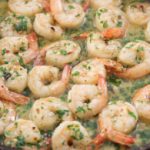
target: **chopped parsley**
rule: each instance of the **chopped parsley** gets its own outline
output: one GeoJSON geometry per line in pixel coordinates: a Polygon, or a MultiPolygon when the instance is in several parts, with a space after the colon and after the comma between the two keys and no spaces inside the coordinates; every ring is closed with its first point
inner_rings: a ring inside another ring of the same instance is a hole
{"type": "Polygon", "coordinates": [[[83,139],[84,137],[83,133],[80,131],[80,126],[77,124],[74,124],[66,126],[68,127],[68,129],[72,131],[72,135],[71,136],[72,138],[78,141],[83,139]]]}
{"type": "Polygon", "coordinates": [[[61,118],[65,115],[68,114],[69,111],[67,110],[57,110],[56,113],[59,117],[60,118],[61,118]]]}
{"type": "Polygon", "coordinates": [[[80,75],[80,72],[76,71],[75,70],[72,74],[72,76],[76,76],[80,75]]]}
{"type": "Polygon", "coordinates": [[[76,8],[72,5],[68,5],[68,8],[70,9],[74,9],[76,8]]]}
{"type": "Polygon", "coordinates": [[[19,16],[16,18],[20,20],[19,21],[18,23],[14,25],[16,31],[18,32],[23,31],[27,31],[28,29],[27,23],[28,25],[27,19],[23,16],[19,16]]]}
{"type": "Polygon", "coordinates": [[[60,54],[65,56],[66,54],[67,56],[67,51],[65,50],[60,50],[60,54]]]}
{"type": "Polygon", "coordinates": [[[122,27],[122,21],[118,21],[116,25],[118,27],[122,27]]]}
{"type": "Polygon", "coordinates": [[[4,55],[6,54],[6,48],[5,48],[1,50],[1,54],[4,55]]]}
{"type": "Polygon", "coordinates": [[[128,114],[136,120],[137,120],[137,116],[133,113],[134,112],[128,111],[128,114]]]}

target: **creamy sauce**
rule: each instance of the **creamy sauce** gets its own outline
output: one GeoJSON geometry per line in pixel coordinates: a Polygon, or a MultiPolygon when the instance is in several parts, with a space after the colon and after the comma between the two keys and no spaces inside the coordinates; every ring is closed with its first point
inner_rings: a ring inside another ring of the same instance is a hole
{"type": "MultiPolygon", "coordinates": [[[[114,76],[110,75],[112,76],[108,76],[107,81],[108,81],[109,97],[109,101],[110,103],[114,103],[119,100],[131,102],[131,99],[136,89],[143,87],[145,85],[150,84],[150,76],[147,76],[141,79],[135,81],[131,81],[123,80],[114,76]]],[[[85,23],[82,27],[75,29],[71,30],[67,30],[67,31],[64,36],[64,39],[72,39],[73,36],[88,31],[96,30],[94,26],[93,27],[93,22],[94,10],[90,8],[87,14],[86,18],[85,23]]],[[[134,147],[150,143],[150,125],[146,125],[140,121],[139,120],[137,128],[131,134],[137,137],[136,144],[132,146],[134,147]]],[[[130,26],[128,33],[125,38],[121,39],[121,41],[123,45],[130,41],[134,40],[135,39],[143,39],[144,41],[144,36],[143,29],[138,27],[132,26],[130,26]]],[[[82,121],[83,125],[86,127],[90,134],[90,135],[94,137],[98,132],[97,129],[96,118],[85,122],[82,121]]],[[[24,118],[28,118],[28,114],[33,103],[32,100],[28,105],[24,106],[19,106],[17,107],[18,117],[24,118]]],[[[7,8],[7,1],[5,0],[0,0],[0,21],[4,18],[8,11],[7,8]]],[[[111,142],[106,142],[102,148],[104,150],[108,150],[124,149],[124,147],[118,145],[111,142]]],[[[73,66],[80,61],[86,59],[87,55],[86,50],[85,41],[78,41],[82,49],[82,54],[78,61],[71,65],[73,65],[73,66]]],[[[42,47],[48,42],[45,40],[40,38],[39,43],[40,47],[42,47]]],[[[30,95],[30,92],[27,88],[24,92],[25,95],[30,95]]],[[[66,99],[66,94],[61,97],[64,102],[66,99]]],[[[46,135],[51,135],[51,130],[48,134],[44,133],[43,132],[43,137],[46,135]]],[[[76,2],[82,2],[82,0],[76,0],[76,2]]],[[[124,9],[127,4],[128,3],[124,3],[124,9]]]]}

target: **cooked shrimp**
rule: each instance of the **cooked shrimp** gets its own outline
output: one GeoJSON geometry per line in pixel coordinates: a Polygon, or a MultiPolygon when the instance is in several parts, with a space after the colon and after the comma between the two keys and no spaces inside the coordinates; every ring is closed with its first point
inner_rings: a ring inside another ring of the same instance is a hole
{"type": "Polygon", "coordinates": [[[125,145],[133,144],[135,140],[134,138],[127,135],[129,133],[135,128],[138,119],[138,115],[135,108],[129,103],[127,102],[123,102],[119,101],[115,104],[110,104],[105,108],[104,108],[99,117],[98,124],[101,131],[101,134],[96,137],[94,141],[95,144],[101,144],[107,139],[108,139],[114,142],[125,145]]]}
{"type": "Polygon", "coordinates": [[[46,54],[45,61],[46,59],[46,64],[51,65],[62,68],[67,64],[73,62],[79,58],[80,53],[81,49],[79,45],[76,43],[72,41],[66,40],[60,40],[62,41],[55,42],[45,47],[44,49],[46,49],[46,54]]]}
{"type": "Polygon", "coordinates": [[[101,7],[102,7],[106,6],[104,7],[113,6],[118,6],[116,7],[120,6],[122,1],[120,0],[104,0],[106,1],[100,0],[90,0],[91,4],[93,8],[97,9],[101,7]]]}
{"type": "Polygon", "coordinates": [[[33,26],[36,33],[41,36],[49,40],[55,40],[60,39],[63,33],[63,30],[59,26],[54,24],[54,21],[50,13],[45,13],[47,14],[41,13],[40,14],[36,14],[36,15],[33,26]]]}
{"type": "Polygon", "coordinates": [[[107,102],[107,85],[104,77],[101,76],[99,77],[98,86],[94,85],[87,84],[75,85],[72,88],[69,92],[68,96],[68,100],[70,101],[68,105],[73,114],[78,118],[83,119],[88,119],[95,116],[96,115],[101,112],[102,109],[106,106],[107,102]]]}
{"type": "Polygon", "coordinates": [[[79,26],[83,23],[85,15],[83,8],[78,4],[76,3],[66,3],[62,1],[64,0],[50,0],[51,11],[53,16],[54,16],[54,18],[60,25],[61,26],[65,28],[75,28],[79,26]]]}
{"type": "Polygon", "coordinates": [[[150,84],[148,85],[147,85],[144,87],[136,91],[135,95],[133,97],[133,102],[135,106],[139,116],[142,120],[150,122],[150,114],[149,116],[150,112],[150,84]]]}
{"type": "Polygon", "coordinates": [[[0,101],[0,117],[1,115],[0,120],[0,135],[2,135],[3,134],[5,129],[10,123],[14,121],[16,117],[16,113],[15,108],[12,104],[8,103],[3,103],[5,102],[0,101]]]}
{"type": "Polygon", "coordinates": [[[147,26],[145,30],[145,37],[148,42],[150,42],[150,19],[147,24],[147,26]]]}
{"type": "Polygon", "coordinates": [[[71,72],[73,82],[79,84],[96,84],[98,83],[99,75],[104,76],[102,77],[106,77],[106,71],[104,65],[98,60],[100,59],[90,59],[83,61],[78,64],[72,69],[72,74],[71,72]]]}
{"type": "Polygon", "coordinates": [[[8,5],[10,10],[15,13],[18,14],[28,16],[32,16],[36,14],[37,13],[41,12],[43,10],[43,6],[41,2],[41,0],[9,0],[8,5]]]}
{"type": "Polygon", "coordinates": [[[130,66],[126,70],[121,73],[118,73],[117,75],[123,78],[132,79],[136,79],[144,76],[150,74],[150,45],[147,43],[143,41],[138,41],[134,42],[131,42],[124,46],[120,52],[118,56],[118,59],[122,64],[130,66]]]}
{"type": "Polygon", "coordinates": [[[77,121],[65,121],[59,125],[55,130],[52,136],[52,146],[53,150],[81,150],[86,149],[89,144],[90,144],[91,140],[90,135],[89,137],[88,133],[84,127],[77,121]]]}
{"type": "Polygon", "coordinates": [[[28,47],[27,51],[20,53],[19,54],[23,60],[23,61],[25,64],[29,63],[35,59],[37,59],[35,58],[37,57],[39,53],[38,49],[39,51],[37,37],[35,33],[34,32],[30,32],[32,33],[28,34],[27,38],[28,40],[28,47]]]}
{"type": "Polygon", "coordinates": [[[30,32],[32,28],[32,24],[30,18],[29,18],[25,16],[14,15],[10,15],[4,19],[0,24],[0,33],[1,37],[14,36],[20,36],[25,35],[30,32]]]}
{"type": "Polygon", "coordinates": [[[150,4],[145,2],[146,3],[141,2],[143,3],[135,3],[128,5],[127,10],[126,9],[127,16],[130,22],[137,25],[147,25],[145,24],[149,21],[150,17],[150,4]]]}
{"type": "Polygon", "coordinates": [[[6,62],[8,63],[17,64],[19,63],[19,58],[21,57],[23,60],[25,64],[30,62],[35,58],[37,57],[38,53],[38,46],[36,37],[34,33],[30,33],[27,37],[25,36],[19,37],[15,36],[11,37],[5,37],[0,40],[0,52],[1,50],[0,57],[0,61],[2,64],[6,62]],[[19,54],[20,57],[18,58],[19,57],[15,54],[19,54]]]}
{"type": "Polygon", "coordinates": [[[58,80],[59,72],[58,68],[49,66],[36,66],[29,72],[28,79],[28,86],[33,94],[37,97],[44,97],[53,96],[57,96],[61,95],[65,91],[69,81],[70,75],[70,67],[66,65],[63,70],[62,75],[60,80],[58,80]]]}
{"type": "Polygon", "coordinates": [[[45,131],[49,130],[53,130],[56,125],[62,121],[72,120],[72,117],[71,113],[68,108],[66,104],[62,102],[59,98],[51,97],[46,97],[48,98],[43,98],[36,100],[31,109],[30,114],[30,118],[37,126],[40,130],[44,130],[45,131]]]}
{"type": "Polygon", "coordinates": [[[41,137],[40,131],[39,130],[35,124],[31,121],[29,120],[19,119],[15,121],[7,126],[4,132],[5,137],[5,141],[4,141],[6,145],[16,146],[15,145],[20,141],[17,141],[21,138],[23,139],[25,143],[34,144],[35,144],[40,141],[41,137]]]}
{"type": "Polygon", "coordinates": [[[4,80],[5,85],[11,90],[18,93],[24,92],[22,91],[26,88],[27,84],[27,70],[22,67],[18,65],[15,65],[7,64],[5,65],[1,65],[0,68],[0,78],[4,80]]]}
{"type": "Polygon", "coordinates": [[[89,36],[87,40],[87,46],[88,56],[93,57],[105,58],[109,58],[112,59],[117,57],[121,47],[121,45],[119,41],[115,40],[106,41],[102,38],[100,33],[98,32],[92,32],[89,36]]]}
{"type": "MultiPolygon", "coordinates": [[[[113,7],[101,7],[103,8],[99,8],[96,12],[95,20],[95,24],[96,28],[100,31],[104,31],[108,29],[110,29],[108,30],[115,28],[120,28],[119,32],[123,33],[122,32],[126,29],[127,24],[127,20],[124,14],[120,9],[113,7]]],[[[116,29],[115,30],[116,33],[116,29]]]]}

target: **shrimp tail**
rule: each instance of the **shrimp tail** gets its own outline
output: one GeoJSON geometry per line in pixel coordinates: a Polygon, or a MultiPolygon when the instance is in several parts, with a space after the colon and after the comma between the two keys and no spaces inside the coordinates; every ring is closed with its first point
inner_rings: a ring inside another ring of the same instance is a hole
{"type": "Polygon", "coordinates": [[[101,59],[103,58],[99,59],[100,62],[105,65],[105,66],[109,72],[117,72],[115,73],[123,72],[124,71],[124,67],[119,63],[113,60],[107,59],[101,59]]]}
{"type": "Polygon", "coordinates": [[[100,145],[104,143],[106,139],[106,135],[102,133],[100,134],[98,134],[93,141],[93,144],[96,145],[100,145]]]}
{"type": "Polygon", "coordinates": [[[90,0],[86,0],[83,4],[83,9],[85,13],[88,9],[90,5],[90,0]]]}
{"type": "Polygon", "coordinates": [[[38,49],[37,36],[35,32],[31,32],[27,37],[29,44],[29,48],[30,50],[34,50],[37,51],[38,49]]]}
{"type": "Polygon", "coordinates": [[[111,139],[113,141],[123,145],[128,145],[136,143],[135,142],[135,138],[129,136],[117,131],[113,130],[108,130],[107,133],[108,139],[111,139]]]}
{"type": "Polygon", "coordinates": [[[42,4],[44,9],[46,12],[50,12],[51,11],[50,6],[49,0],[42,0],[42,4]]]}
{"type": "Polygon", "coordinates": [[[29,100],[29,97],[27,97],[23,95],[13,92],[10,92],[10,96],[13,98],[13,102],[17,104],[24,105],[22,104],[27,104],[29,100]]]}
{"type": "Polygon", "coordinates": [[[85,32],[81,34],[73,37],[74,40],[82,40],[86,39],[89,35],[89,33],[87,32],[85,32]]]}
{"type": "Polygon", "coordinates": [[[4,84],[2,80],[0,82],[0,98],[7,101],[13,102],[17,104],[26,104],[29,100],[29,98],[23,95],[13,92],[9,91],[8,89],[4,84]]]}
{"type": "Polygon", "coordinates": [[[62,73],[62,78],[61,79],[64,83],[68,83],[70,78],[71,72],[71,67],[69,65],[65,65],[64,69],[62,73]]]}
{"type": "Polygon", "coordinates": [[[103,76],[99,75],[98,86],[98,87],[101,91],[101,92],[105,97],[106,99],[107,97],[107,84],[106,80],[103,76]]]}
{"type": "Polygon", "coordinates": [[[108,29],[107,29],[104,31],[102,33],[103,38],[107,40],[111,39],[120,38],[124,36],[124,30],[120,28],[110,28],[108,29]]]}

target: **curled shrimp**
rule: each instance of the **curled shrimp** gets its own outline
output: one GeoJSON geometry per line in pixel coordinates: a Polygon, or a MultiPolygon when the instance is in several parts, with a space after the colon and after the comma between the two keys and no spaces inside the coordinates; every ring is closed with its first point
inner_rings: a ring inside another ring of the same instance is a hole
{"type": "Polygon", "coordinates": [[[133,102],[135,106],[137,111],[140,118],[141,119],[147,122],[150,122],[150,115],[149,117],[150,111],[150,102],[149,104],[150,100],[150,84],[147,85],[142,88],[138,90],[137,90],[132,99],[133,102]]]}
{"type": "Polygon", "coordinates": [[[6,62],[9,63],[15,64],[19,64],[19,61],[20,57],[22,58],[24,63],[26,64],[30,62],[36,58],[38,54],[38,47],[37,40],[36,36],[34,32],[33,32],[28,35],[29,36],[16,37],[18,36],[8,37],[2,38],[0,41],[0,61],[2,64],[6,62]],[[19,54],[19,58],[17,55],[15,54],[19,54]]]}
{"type": "Polygon", "coordinates": [[[34,144],[38,143],[41,139],[41,135],[39,130],[35,124],[30,120],[20,119],[18,119],[8,125],[5,130],[4,133],[5,137],[5,141],[4,142],[6,145],[13,146],[13,147],[17,145],[19,138],[20,137],[22,137],[23,138],[25,143],[28,144],[34,144]]]}
{"type": "Polygon", "coordinates": [[[52,14],[54,17],[54,18],[60,25],[61,26],[65,28],[74,28],[79,26],[83,23],[85,14],[83,9],[79,4],[73,3],[66,3],[62,1],[64,0],[50,0],[50,5],[52,14]]]}
{"type": "Polygon", "coordinates": [[[99,79],[99,75],[104,76],[102,77],[106,77],[106,70],[103,64],[103,63],[100,62],[99,59],[90,59],[83,61],[78,64],[74,67],[73,68],[71,74],[72,79],[74,83],[81,84],[97,84],[99,79]]]}
{"type": "Polygon", "coordinates": [[[36,100],[31,109],[29,116],[31,120],[35,123],[40,130],[44,130],[45,131],[49,130],[53,130],[59,122],[72,120],[72,115],[66,104],[62,102],[59,98],[51,97],[46,97],[48,98],[43,98],[36,100]]]}
{"type": "Polygon", "coordinates": [[[45,5],[42,5],[41,0],[26,0],[28,1],[24,0],[9,0],[8,5],[10,10],[15,13],[18,14],[28,16],[32,16],[36,14],[37,13],[41,12],[43,10],[43,6],[45,5]]]}
{"type": "MultiPolygon", "coordinates": [[[[115,40],[111,40],[107,41],[102,38],[101,36],[103,36],[98,32],[94,32],[90,33],[87,39],[87,46],[88,56],[91,57],[107,58],[112,59],[117,57],[119,53],[121,47],[121,43],[119,41],[115,40]]],[[[110,39],[110,36],[107,35],[103,35],[104,36],[110,39]]],[[[112,36],[114,39],[113,33],[112,36]]]]}
{"type": "Polygon", "coordinates": [[[61,40],[56,42],[55,42],[45,47],[44,49],[46,49],[45,58],[46,64],[55,66],[61,68],[63,68],[66,64],[71,63],[77,60],[80,54],[81,50],[80,46],[76,43],[72,41],[68,40],[61,40]]]}
{"type": "Polygon", "coordinates": [[[71,68],[69,67],[71,66],[66,65],[63,70],[62,75],[60,80],[58,80],[59,72],[58,68],[49,66],[37,66],[33,67],[33,69],[29,72],[28,81],[28,86],[32,93],[37,97],[44,97],[53,96],[57,96],[61,95],[65,91],[69,81],[71,68]]]}
{"type": "Polygon", "coordinates": [[[143,4],[143,2],[141,3],[134,3],[127,6],[127,8],[126,13],[128,18],[130,22],[137,25],[142,25],[140,26],[146,25],[150,18],[150,4],[145,2],[143,4]]]}
{"type": "Polygon", "coordinates": [[[26,88],[27,84],[27,69],[24,68],[19,65],[5,64],[7,65],[1,65],[0,68],[0,79],[2,79],[3,80],[5,84],[8,88],[9,89],[15,92],[19,93],[24,92],[22,91],[26,88]]]}
{"type": "Polygon", "coordinates": [[[53,150],[74,150],[74,149],[78,150],[82,150],[87,148],[91,141],[91,139],[86,129],[77,121],[65,121],[59,125],[55,130],[52,136],[52,146],[53,150]]]}
{"type": "Polygon", "coordinates": [[[61,27],[57,25],[54,24],[54,21],[51,14],[49,13],[38,13],[40,14],[36,14],[33,26],[34,29],[37,34],[49,40],[55,40],[60,39],[63,33],[63,31],[61,27]]]}
{"type": "Polygon", "coordinates": [[[129,103],[125,102],[118,101],[116,104],[110,104],[105,108],[103,110],[100,114],[99,117],[98,124],[101,131],[100,135],[97,136],[94,141],[95,144],[101,144],[107,139],[120,144],[125,145],[129,145],[134,143],[135,141],[135,139],[134,138],[127,135],[129,133],[135,128],[138,119],[138,115],[135,108],[129,103]]]}
{"type": "Polygon", "coordinates": [[[118,56],[118,61],[125,65],[126,65],[130,66],[122,72],[115,74],[118,75],[120,77],[128,79],[137,79],[146,75],[150,74],[150,45],[147,43],[143,41],[138,41],[134,42],[131,42],[124,46],[120,52],[118,56]]]}
{"type": "Polygon", "coordinates": [[[107,85],[104,77],[100,76],[99,75],[98,86],[94,85],[86,84],[74,85],[69,92],[68,97],[69,101],[70,101],[68,106],[74,115],[75,116],[81,119],[88,119],[95,116],[96,115],[100,113],[102,109],[106,106],[107,102],[107,85]]]}
{"type": "Polygon", "coordinates": [[[104,38],[106,34],[107,35],[106,38],[109,34],[110,37],[109,38],[111,38],[113,34],[114,37],[118,37],[118,38],[122,36],[122,33],[123,35],[125,31],[127,26],[127,20],[124,13],[119,9],[114,7],[103,7],[99,8],[96,12],[95,19],[95,25],[98,30],[102,32],[104,31],[104,38]]]}

